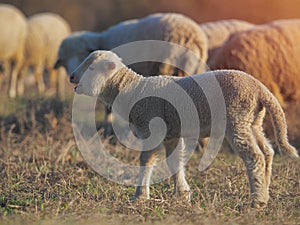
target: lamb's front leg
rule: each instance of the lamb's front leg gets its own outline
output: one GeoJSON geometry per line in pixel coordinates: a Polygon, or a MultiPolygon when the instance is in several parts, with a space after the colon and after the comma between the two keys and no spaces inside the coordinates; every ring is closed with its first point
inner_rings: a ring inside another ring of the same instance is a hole
{"type": "Polygon", "coordinates": [[[180,139],[174,139],[166,141],[164,143],[166,150],[167,163],[170,170],[172,174],[172,176],[174,183],[174,194],[178,193],[179,196],[183,199],[187,201],[190,201],[191,195],[190,188],[185,178],[185,174],[184,170],[185,162],[184,156],[185,152],[185,145],[184,141],[181,137],[180,139]]]}
{"type": "Polygon", "coordinates": [[[150,199],[150,187],[149,189],[151,175],[152,173],[153,167],[155,163],[157,157],[157,153],[160,148],[160,146],[157,148],[152,150],[146,151],[142,151],[140,155],[140,169],[139,173],[138,186],[136,187],[136,191],[133,200],[138,199],[136,198],[143,199],[150,199]]]}

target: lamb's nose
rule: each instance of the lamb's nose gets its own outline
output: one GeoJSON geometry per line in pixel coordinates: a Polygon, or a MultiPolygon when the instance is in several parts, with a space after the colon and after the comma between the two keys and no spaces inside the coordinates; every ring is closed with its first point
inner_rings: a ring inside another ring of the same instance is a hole
{"type": "Polygon", "coordinates": [[[75,74],[73,72],[70,77],[70,82],[73,83],[75,78],[75,74]]]}

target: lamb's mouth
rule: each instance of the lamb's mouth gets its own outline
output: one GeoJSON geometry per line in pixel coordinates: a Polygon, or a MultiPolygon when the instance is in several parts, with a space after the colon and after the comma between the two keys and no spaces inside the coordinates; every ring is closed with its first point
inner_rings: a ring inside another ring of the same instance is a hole
{"type": "Polygon", "coordinates": [[[81,93],[79,89],[78,88],[82,85],[77,84],[79,85],[75,85],[74,90],[75,93],[80,94],[81,93]]]}

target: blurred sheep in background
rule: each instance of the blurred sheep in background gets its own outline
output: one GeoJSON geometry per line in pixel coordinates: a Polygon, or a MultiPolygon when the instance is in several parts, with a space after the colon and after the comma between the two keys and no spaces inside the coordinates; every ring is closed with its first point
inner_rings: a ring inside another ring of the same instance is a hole
{"type": "Polygon", "coordinates": [[[229,38],[210,60],[208,65],[212,69],[236,69],[244,71],[252,75],[266,85],[270,89],[280,102],[282,105],[286,102],[300,102],[300,91],[299,87],[300,83],[300,63],[299,59],[300,55],[300,49],[299,45],[300,41],[300,20],[295,19],[293,20],[286,20],[276,21],[255,27],[249,30],[239,32],[232,34],[229,38]]]}
{"type": "Polygon", "coordinates": [[[16,97],[16,93],[17,79],[22,65],[24,54],[24,46],[27,33],[27,28],[26,19],[22,12],[15,7],[11,5],[4,4],[0,4],[0,61],[1,65],[0,72],[0,86],[4,77],[8,80],[10,80],[9,91],[9,97],[13,98],[16,97]]]}
{"type": "Polygon", "coordinates": [[[61,96],[64,90],[64,84],[65,72],[63,68],[60,68],[56,70],[53,68],[58,52],[59,45],[64,38],[70,34],[71,30],[69,24],[59,15],[52,13],[41,13],[29,17],[27,21],[28,25],[28,33],[25,46],[25,57],[20,78],[20,87],[18,88],[18,92],[21,96],[24,91],[24,84],[23,80],[29,68],[31,68],[37,83],[39,93],[44,93],[46,88],[43,77],[44,71],[45,69],[48,73],[50,90],[47,92],[54,93],[57,91],[61,96]]]}
{"type": "Polygon", "coordinates": [[[247,30],[255,26],[254,24],[245,21],[234,19],[230,19],[228,20],[221,20],[203,23],[200,24],[200,26],[205,33],[208,39],[208,61],[215,53],[220,46],[227,40],[230,35],[236,32],[240,31],[247,30]]]}

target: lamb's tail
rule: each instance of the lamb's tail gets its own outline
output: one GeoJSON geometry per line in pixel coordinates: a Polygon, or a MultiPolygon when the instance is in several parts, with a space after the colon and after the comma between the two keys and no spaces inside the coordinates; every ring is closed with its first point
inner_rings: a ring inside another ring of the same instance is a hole
{"type": "Polygon", "coordinates": [[[285,115],[281,106],[277,99],[274,96],[269,90],[265,91],[261,91],[261,97],[260,101],[261,103],[267,110],[270,114],[272,119],[273,127],[277,144],[281,153],[287,152],[289,155],[297,158],[299,157],[297,150],[288,142],[287,133],[287,127],[286,122],[285,115]]]}

